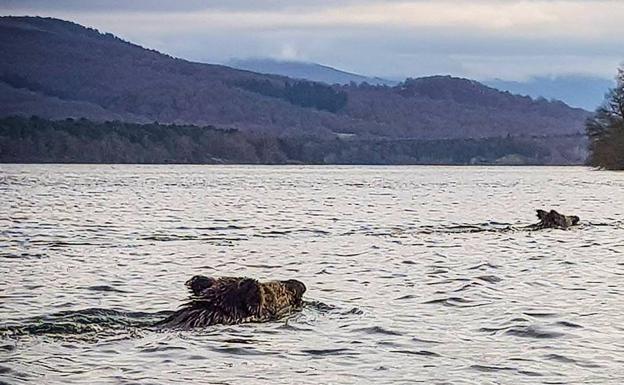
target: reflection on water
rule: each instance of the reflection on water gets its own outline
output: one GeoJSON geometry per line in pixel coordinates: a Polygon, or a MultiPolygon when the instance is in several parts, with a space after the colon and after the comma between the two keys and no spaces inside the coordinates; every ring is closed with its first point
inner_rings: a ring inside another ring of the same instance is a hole
{"type": "Polygon", "coordinates": [[[234,383],[275,384],[364,383],[523,384],[622,383],[624,376],[624,240],[624,174],[591,171],[585,168],[337,167],[121,166],[0,165],[0,273],[0,383],[134,383],[234,383]],[[186,332],[162,332],[148,327],[186,299],[184,281],[197,272],[208,275],[246,275],[264,279],[301,279],[308,287],[304,310],[281,322],[214,327],[186,332]],[[521,227],[536,221],[534,209],[542,207],[580,216],[583,224],[571,230],[527,231],[521,227]]]}

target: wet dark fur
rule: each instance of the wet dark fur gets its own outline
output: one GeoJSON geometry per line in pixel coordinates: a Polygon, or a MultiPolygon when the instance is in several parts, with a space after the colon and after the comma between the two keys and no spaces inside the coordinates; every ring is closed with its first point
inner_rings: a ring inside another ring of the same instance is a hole
{"type": "Polygon", "coordinates": [[[187,329],[218,324],[236,324],[248,322],[264,322],[278,319],[301,307],[302,303],[302,295],[307,289],[302,282],[295,280],[260,282],[250,278],[236,277],[228,277],[214,278],[202,276],[195,276],[185,283],[192,294],[190,301],[163,321],[156,325],[162,327],[187,329]]]}
{"type": "Polygon", "coordinates": [[[570,216],[561,214],[554,210],[548,212],[544,210],[538,209],[537,212],[537,216],[540,222],[532,226],[532,228],[537,229],[554,228],[565,229],[578,224],[581,219],[577,216],[570,216]]]}

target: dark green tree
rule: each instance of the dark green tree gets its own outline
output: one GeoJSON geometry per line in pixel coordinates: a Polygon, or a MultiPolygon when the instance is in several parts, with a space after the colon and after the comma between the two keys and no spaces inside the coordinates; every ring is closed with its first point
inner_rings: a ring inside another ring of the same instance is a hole
{"type": "Polygon", "coordinates": [[[618,70],[617,83],[616,87],[609,91],[601,107],[598,108],[594,116],[587,121],[586,130],[590,140],[590,155],[588,161],[590,165],[604,169],[615,170],[624,170],[624,66],[618,70]]]}

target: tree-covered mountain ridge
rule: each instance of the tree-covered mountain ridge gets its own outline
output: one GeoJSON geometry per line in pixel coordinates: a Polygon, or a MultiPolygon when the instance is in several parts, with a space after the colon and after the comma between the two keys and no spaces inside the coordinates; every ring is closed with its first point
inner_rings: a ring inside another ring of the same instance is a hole
{"type": "Polygon", "coordinates": [[[101,122],[112,120],[139,123],[159,123],[210,126],[284,138],[302,136],[324,140],[346,135],[366,139],[378,138],[415,140],[576,135],[583,132],[588,112],[570,107],[561,102],[537,100],[500,91],[471,80],[442,76],[406,80],[397,86],[347,85],[331,85],[273,75],[265,75],[218,65],[190,62],[141,47],[106,33],[58,19],[35,17],[0,17],[0,116],[38,116],[48,119],[83,118],[101,122]]]}

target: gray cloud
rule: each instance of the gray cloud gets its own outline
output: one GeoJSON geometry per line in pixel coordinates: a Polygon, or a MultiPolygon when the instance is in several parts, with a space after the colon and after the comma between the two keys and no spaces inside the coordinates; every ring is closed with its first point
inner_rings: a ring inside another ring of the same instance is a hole
{"type": "Polygon", "coordinates": [[[483,79],[494,78],[522,79],[530,76],[581,73],[610,77],[624,56],[624,42],[620,38],[624,33],[624,9],[618,1],[604,0],[544,1],[487,0],[466,1],[450,0],[393,1],[283,0],[257,1],[244,0],[188,1],[178,2],[154,0],[116,1],[82,1],[0,0],[0,13],[52,16],[70,20],[116,34],[126,39],[177,56],[198,61],[225,62],[234,57],[271,57],[314,61],[370,75],[399,77],[446,73],[483,79]]]}
{"type": "Polygon", "coordinates": [[[112,10],[119,11],[162,12],[178,12],[212,10],[239,10],[246,11],[298,9],[305,8],[320,8],[337,5],[370,3],[375,1],[359,0],[300,0],[296,1],[290,0],[195,0],[174,1],[168,0],[55,0],[0,0],[0,7],[6,10],[18,10],[27,9],[43,11],[108,11],[112,10]]]}

